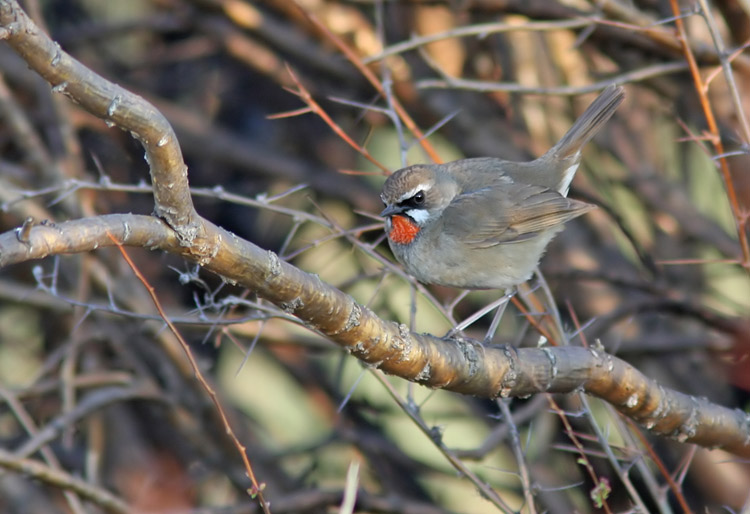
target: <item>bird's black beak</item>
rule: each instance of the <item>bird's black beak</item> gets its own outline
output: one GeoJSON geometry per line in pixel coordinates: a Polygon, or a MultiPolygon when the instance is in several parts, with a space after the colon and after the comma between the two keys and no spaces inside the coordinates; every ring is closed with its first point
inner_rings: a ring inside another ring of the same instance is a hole
{"type": "Polygon", "coordinates": [[[380,216],[385,217],[386,217],[401,213],[405,210],[404,209],[403,207],[396,204],[391,204],[386,207],[380,214],[380,216]]]}

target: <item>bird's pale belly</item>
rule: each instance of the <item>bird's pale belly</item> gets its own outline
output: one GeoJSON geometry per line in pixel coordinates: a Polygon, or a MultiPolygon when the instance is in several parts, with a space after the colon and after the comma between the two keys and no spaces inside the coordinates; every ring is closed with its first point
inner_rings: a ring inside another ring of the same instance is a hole
{"type": "Polygon", "coordinates": [[[535,238],[519,242],[504,243],[485,248],[473,248],[461,243],[441,238],[431,244],[425,239],[418,239],[408,246],[391,243],[391,248],[408,273],[421,282],[465,289],[508,289],[529,279],[533,273],[548,243],[555,236],[554,232],[539,235],[535,238]]]}

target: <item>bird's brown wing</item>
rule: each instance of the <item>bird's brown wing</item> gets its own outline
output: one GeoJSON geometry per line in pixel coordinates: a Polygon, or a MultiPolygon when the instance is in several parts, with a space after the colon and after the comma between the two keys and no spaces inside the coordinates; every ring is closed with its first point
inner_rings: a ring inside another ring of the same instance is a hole
{"type": "Polygon", "coordinates": [[[514,183],[506,184],[499,187],[486,187],[458,195],[442,213],[443,227],[445,234],[458,238],[466,244],[476,248],[484,248],[501,244],[521,242],[535,237],[543,231],[560,225],[567,221],[584,213],[595,206],[564,197],[557,192],[543,187],[514,183]]]}

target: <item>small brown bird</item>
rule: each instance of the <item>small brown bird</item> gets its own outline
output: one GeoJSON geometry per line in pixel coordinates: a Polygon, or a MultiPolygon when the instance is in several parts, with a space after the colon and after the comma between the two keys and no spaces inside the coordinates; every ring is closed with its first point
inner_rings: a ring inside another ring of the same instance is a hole
{"type": "Polygon", "coordinates": [[[610,86],[595,100],[556,145],[538,159],[528,162],[515,162],[494,158],[469,158],[438,165],[419,164],[398,170],[387,179],[383,187],[381,198],[386,206],[381,215],[387,218],[385,227],[391,249],[408,273],[424,283],[471,289],[508,289],[529,279],[551,239],[562,229],[564,223],[592,209],[593,205],[566,198],[569,186],[580,163],[582,147],[596,134],[613,114],[624,98],[624,89],[618,86],[610,86]]]}

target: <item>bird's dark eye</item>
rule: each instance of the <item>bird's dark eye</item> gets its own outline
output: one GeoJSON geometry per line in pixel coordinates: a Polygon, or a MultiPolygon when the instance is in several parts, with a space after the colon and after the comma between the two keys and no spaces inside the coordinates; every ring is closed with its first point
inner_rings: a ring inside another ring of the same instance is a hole
{"type": "Polygon", "coordinates": [[[417,205],[420,205],[424,203],[425,199],[425,193],[422,191],[420,191],[415,194],[413,198],[413,202],[417,205]]]}

